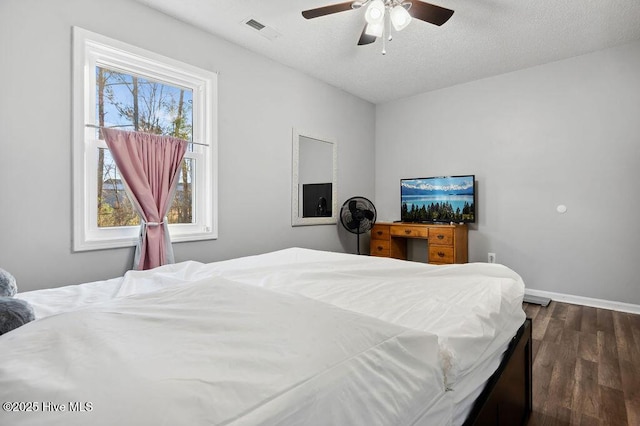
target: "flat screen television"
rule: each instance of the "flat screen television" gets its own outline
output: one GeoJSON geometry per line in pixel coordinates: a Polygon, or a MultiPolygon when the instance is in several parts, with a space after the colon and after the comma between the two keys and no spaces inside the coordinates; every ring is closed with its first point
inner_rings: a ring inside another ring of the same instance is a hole
{"type": "Polygon", "coordinates": [[[462,176],[446,176],[419,178],[401,179],[401,222],[442,223],[475,223],[476,219],[475,206],[475,175],[464,175],[462,176]]]}

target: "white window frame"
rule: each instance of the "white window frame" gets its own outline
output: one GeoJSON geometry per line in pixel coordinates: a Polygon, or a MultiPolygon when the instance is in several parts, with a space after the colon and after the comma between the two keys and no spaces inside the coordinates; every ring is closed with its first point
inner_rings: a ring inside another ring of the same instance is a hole
{"type": "Polygon", "coordinates": [[[193,145],[193,152],[188,151],[184,156],[196,159],[194,186],[194,222],[190,224],[169,224],[169,231],[173,242],[216,239],[218,234],[217,213],[217,74],[148,51],[74,26],[73,31],[73,191],[74,198],[73,237],[73,251],[81,251],[133,246],[138,242],[140,226],[106,227],[97,227],[97,168],[98,148],[107,148],[106,142],[96,139],[96,129],[85,125],[96,125],[96,86],[95,67],[100,66],[140,76],[179,87],[193,90],[193,141],[207,146],[193,145]]]}

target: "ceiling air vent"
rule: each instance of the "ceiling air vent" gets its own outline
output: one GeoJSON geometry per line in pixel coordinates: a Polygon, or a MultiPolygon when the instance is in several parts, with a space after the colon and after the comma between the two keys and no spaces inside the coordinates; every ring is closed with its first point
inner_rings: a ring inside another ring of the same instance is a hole
{"type": "Polygon", "coordinates": [[[247,23],[245,24],[259,31],[266,27],[262,24],[261,23],[253,19],[250,19],[244,23],[247,23]]]}
{"type": "Polygon", "coordinates": [[[280,36],[280,34],[272,28],[265,25],[252,18],[246,18],[242,23],[258,31],[260,35],[261,35],[269,40],[274,40],[280,36]]]}

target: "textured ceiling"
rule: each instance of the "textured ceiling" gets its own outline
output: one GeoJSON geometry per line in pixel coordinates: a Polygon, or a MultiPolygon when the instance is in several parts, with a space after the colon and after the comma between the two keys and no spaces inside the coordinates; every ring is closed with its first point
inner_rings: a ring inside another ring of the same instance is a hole
{"type": "Polygon", "coordinates": [[[192,25],[333,85],[368,101],[379,103],[566,58],[640,39],[640,0],[438,0],[433,3],[456,11],[451,19],[440,28],[415,19],[387,45],[387,55],[381,55],[381,40],[366,46],[356,45],[364,24],[364,8],[307,20],[300,15],[302,10],[341,2],[337,0],[136,0],[192,25]],[[280,35],[271,41],[243,22],[252,17],[280,35]]]}

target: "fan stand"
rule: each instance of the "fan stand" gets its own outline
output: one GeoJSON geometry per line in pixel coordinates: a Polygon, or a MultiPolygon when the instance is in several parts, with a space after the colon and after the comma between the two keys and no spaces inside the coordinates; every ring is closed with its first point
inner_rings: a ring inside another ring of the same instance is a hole
{"type": "Polygon", "coordinates": [[[360,255],[361,255],[360,250],[360,233],[361,235],[360,228],[361,222],[362,221],[358,220],[355,222],[357,223],[357,227],[355,228],[358,232],[356,232],[357,238],[357,254],[360,255]]]}

